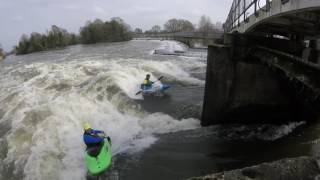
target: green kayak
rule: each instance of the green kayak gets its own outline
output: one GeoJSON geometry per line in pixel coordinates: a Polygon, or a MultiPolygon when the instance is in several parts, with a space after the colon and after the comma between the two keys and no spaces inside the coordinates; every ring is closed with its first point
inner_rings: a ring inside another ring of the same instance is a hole
{"type": "Polygon", "coordinates": [[[88,149],[85,154],[85,163],[89,171],[92,175],[97,175],[105,171],[111,164],[112,156],[111,147],[111,143],[110,143],[106,140],[105,140],[102,146],[101,148],[100,146],[98,153],[93,151],[97,151],[97,149],[92,150],[88,149]]]}

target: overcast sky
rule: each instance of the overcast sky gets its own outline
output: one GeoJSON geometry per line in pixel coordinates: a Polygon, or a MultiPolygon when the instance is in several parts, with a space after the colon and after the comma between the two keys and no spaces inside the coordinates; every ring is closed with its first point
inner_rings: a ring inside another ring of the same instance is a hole
{"type": "Polygon", "coordinates": [[[219,21],[224,22],[232,2],[232,0],[144,0],[0,0],[0,12],[1,22],[0,31],[0,42],[5,50],[10,50],[18,41],[23,33],[30,35],[31,32],[45,32],[53,24],[66,29],[70,32],[74,32],[78,33],[80,27],[84,25],[87,20],[93,20],[99,18],[104,21],[108,20],[112,17],[121,17],[126,23],[130,24],[133,29],[137,27],[147,30],[153,26],[158,24],[162,27],[165,22],[171,18],[182,18],[190,20],[192,23],[197,24],[202,14],[204,14],[210,17],[213,22],[219,21]]]}

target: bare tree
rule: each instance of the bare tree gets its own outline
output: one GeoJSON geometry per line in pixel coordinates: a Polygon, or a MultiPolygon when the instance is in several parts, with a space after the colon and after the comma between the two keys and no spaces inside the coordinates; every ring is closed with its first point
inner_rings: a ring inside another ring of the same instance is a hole
{"type": "Polygon", "coordinates": [[[164,25],[164,29],[168,32],[177,32],[178,30],[178,20],[176,19],[171,19],[167,21],[164,25]]]}
{"type": "Polygon", "coordinates": [[[213,31],[214,30],[214,26],[211,21],[210,18],[204,15],[202,15],[199,22],[198,27],[198,31],[203,33],[206,34],[213,31]]]}
{"type": "Polygon", "coordinates": [[[167,21],[164,25],[164,29],[168,32],[175,32],[190,31],[194,31],[194,29],[195,29],[193,25],[190,21],[182,19],[171,19],[167,21]]]}
{"type": "Polygon", "coordinates": [[[195,29],[193,25],[190,21],[182,19],[179,19],[178,22],[179,31],[194,31],[194,29],[195,29]]]}
{"type": "Polygon", "coordinates": [[[161,31],[161,27],[158,25],[154,25],[151,29],[150,31],[153,33],[160,33],[161,31]]]}
{"type": "Polygon", "coordinates": [[[135,28],[134,33],[139,34],[143,33],[142,29],[140,28],[135,28]]]}

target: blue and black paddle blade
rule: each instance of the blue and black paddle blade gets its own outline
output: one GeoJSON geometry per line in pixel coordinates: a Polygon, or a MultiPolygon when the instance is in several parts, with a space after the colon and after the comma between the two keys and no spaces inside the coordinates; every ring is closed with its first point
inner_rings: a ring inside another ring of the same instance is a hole
{"type": "MultiPolygon", "coordinates": [[[[157,81],[161,80],[164,76],[160,76],[162,77],[159,77],[157,81]]],[[[155,82],[156,82],[156,81],[155,80],[155,82]]]]}
{"type": "Polygon", "coordinates": [[[143,91],[140,91],[142,90],[138,91],[135,95],[137,95],[141,93],[143,91]]]}

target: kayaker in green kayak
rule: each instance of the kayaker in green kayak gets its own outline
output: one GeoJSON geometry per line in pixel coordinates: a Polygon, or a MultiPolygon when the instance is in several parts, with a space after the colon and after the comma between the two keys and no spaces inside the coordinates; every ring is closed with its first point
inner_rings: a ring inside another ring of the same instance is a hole
{"type": "Polygon", "coordinates": [[[106,135],[104,131],[92,129],[91,125],[89,123],[85,123],[84,126],[84,130],[83,139],[85,143],[87,146],[87,148],[85,152],[84,160],[87,168],[91,175],[98,175],[103,172],[107,170],[110,166],[112,161],[111,142],[110,136],[106,136],[106,135]]]}
{"type": "Polygon", "coordinates": [[[109,136],[106,136],[105,132],[104,131],[92,129],[91,125],[89,123],[85,123],[84,126],[84,131],[83,138],[84,142],[87,146],[87,150],[88,148],[99,147],[100,147],[104,141],[105,136],[109,142],[110,144],[111,142],[111,140],[109,136]]]}

